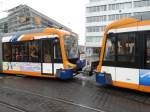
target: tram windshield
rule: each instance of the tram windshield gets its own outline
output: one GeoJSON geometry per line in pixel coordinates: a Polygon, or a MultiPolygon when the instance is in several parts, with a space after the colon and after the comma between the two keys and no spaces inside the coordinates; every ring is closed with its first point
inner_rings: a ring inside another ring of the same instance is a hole
{"type": "Polygon", "coordinates": [[[66,54],[68,58],[69,59],[73,59],[78,58],[79,54],[78,56],[78,37],[71,35],[65,35],[64,39],[64,43],[66,54]]]}
{"type": "Polygon", "coordinates": [[[108,37],[107,40],[105,50],[104,61],[114,61],[115,57],[115,40],[114,39],[116,38],[112,37],[108,37]]]}

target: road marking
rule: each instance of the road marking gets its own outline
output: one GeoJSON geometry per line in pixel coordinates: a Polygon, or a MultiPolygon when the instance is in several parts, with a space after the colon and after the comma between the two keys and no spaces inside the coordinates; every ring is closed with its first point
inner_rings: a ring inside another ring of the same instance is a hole
{"type": "Polygon", "coordinates": [[[1,88],[8,89],[15,91],[21,92],[33,95],[42,97],[53,100],[61,102],[72,105],[84,108],[92,110],[99,112],[106,112],[100,109],[87,106],[82,104],[76,103],[70,101],[64,100],[60,98],[55,98],[48,96],[44,96],[40,94],[35,93],[24,90],[11,88],[6,86],[5,87],[1,87],[1,88]]]}

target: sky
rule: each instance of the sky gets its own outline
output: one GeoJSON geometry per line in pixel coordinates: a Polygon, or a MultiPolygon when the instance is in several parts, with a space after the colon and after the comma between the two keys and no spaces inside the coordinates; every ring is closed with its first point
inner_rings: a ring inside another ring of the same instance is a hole
{"type": "Polygon", "coordinates": [[[79,45],[84,45],[85,43],[85,7],[89,0],[0,0],[0,18],[4,17],[6,14],[2,11],[5,11],[16,6],[20,4],[25,4],[42,13],[53,19],[66,26],[67,26],[73,30],[73,32],[77,33],[79,36],[79,45]]]}

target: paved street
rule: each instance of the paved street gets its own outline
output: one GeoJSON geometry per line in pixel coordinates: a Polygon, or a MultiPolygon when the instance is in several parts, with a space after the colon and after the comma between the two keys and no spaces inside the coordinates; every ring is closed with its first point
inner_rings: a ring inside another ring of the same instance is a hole
{"type": "Polygon", "coordinates": [[[102,87],[94,83],[94,78],[92,77],[79,76],[71,80],[67,81],[56,80],[52,79],[38,78],[29,77],[15,76],[5,76],[0,78],[0,108],[1,112],[149,112],[150,108],[150,94],[135,91],[131,90],[112,87],[102,87]]]}

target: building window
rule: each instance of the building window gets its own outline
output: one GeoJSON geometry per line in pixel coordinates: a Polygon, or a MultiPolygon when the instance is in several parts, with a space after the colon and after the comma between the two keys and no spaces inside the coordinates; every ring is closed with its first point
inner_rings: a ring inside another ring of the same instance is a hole
{"type": "Polygon", "coordinates": [[[136,16],[145,14],[150,13],[150,11],[145,11],[147,12],[134,12],[133,15],[136,16]]]}
{"type": "Polygon", "coordinates": [[[132,3],[131,2],[127,2],[125,3],[121,3],[113,4],[109,4],[109,10],[116,10],[125,9],[132,8],[132,3]]]}
{"type": "Polygon", "coordinates": [[[91,12],[89,13],[94,12],[106,11],[106,7],[107,9],[106,5],[102,5],[100,6],[96,6],[88,7],[86,8],[87,12],[91,12]]]}
{"type": "Polygon", "coordinates": [[[109,10],[115,10],[115,4],[109,4],[109,10]]]}
{"type": "Polygon", "coordinates": [[[87,36],[86,38],[86,42],[100,42],[102,37],[100,36],[87,36]]]}
{"type": "Polygon", "coordinates": [[[131,15],[131,13],[125,13],[123,14],[116,14],[110,15],[108,16],[108,20],[111,21],[120,19],[128,17],[132,16],[131,15]]]}
{"type": "Polygon", "coordinates": [[[86,28],[86,32],[103,32],[105,30],[105,26],[91,26],[86,28]]]}
{"type": "Polygon", "coordinates": [[[100,41],[102,37],[97,36],[96,35],[94,39],[96,43],[97,42],[101,42],[100,41]]]}
{"type": "Polygon", "coordinates": [[[94,47],[93,50],[93,54],[99,54],[100,52],[100,47],[94,47]]]}
{"type": "Polygon", "coordinates": [[[99,22],[106,21],[107,20],[107,16],[105,15],[103,16],[97,16],[87,17],[86,20],[87,23],[95,22],[99,22]]]}
{"type": "Polygon", "coordinates": [[[116,16],[114,13],[113,15],[109,15],[108,17],[109,21],[116,20],[116,19],[115,15],[116,16]]]}
{"type": "Polygon", "coordinates": [[[134,1],[134,7],[141,7],[150,6],[150,0],[143,0],[139,1],[134,1]]]}
{"type": "Polygon", "coordinates": [[[4,23],[4,33],[8,33],[8,23],[4,23]]]}
{"type": "Polygon", "coordinates": [[[92,37],[90,36],[88,37],[86,37],[86,42],[92,42],[92,37]]]}

